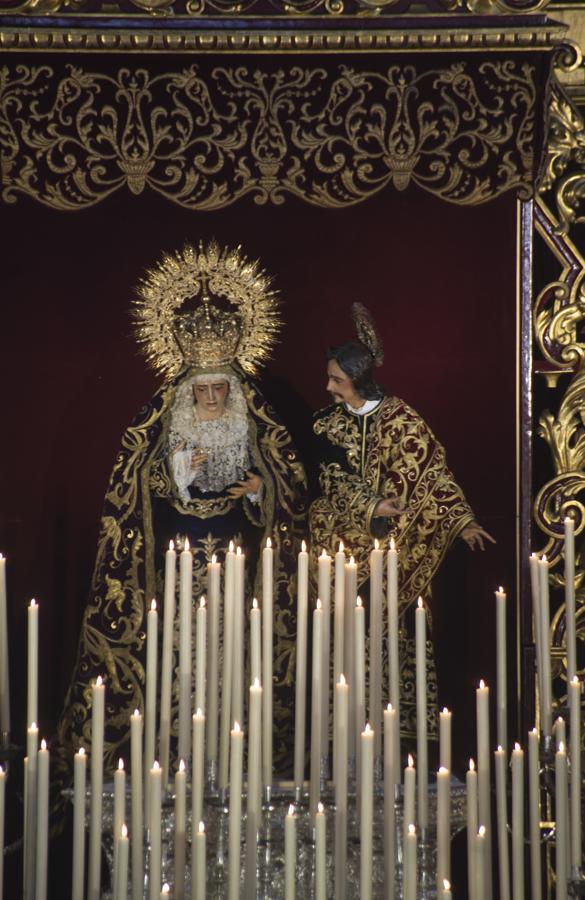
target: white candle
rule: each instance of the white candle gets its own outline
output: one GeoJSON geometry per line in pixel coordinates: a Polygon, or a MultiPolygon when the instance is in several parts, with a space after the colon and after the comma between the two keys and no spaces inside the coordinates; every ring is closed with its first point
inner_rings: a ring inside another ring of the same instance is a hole
{"type": "Polygon", "coordinates": [[[186,775],[184,761],[180,759],[179,768],[175,775],[175,795],[174,850],[174,900],[182,900],[185,896],[185,873],[186,851],[186,775]]]}
{"type": "Polygon", "coordinates": [[[233,542],[230,542],[225,564],[224,603],[223,636],[222,698],[220,716],[220,757],[218,786],[222,794],[226,792],[228,780],[228,774],[230,739],[231,701],[231,690],[233,655],[233,630],[235,579],[235,556],[233,542]]]}
{"type": "Polygon", "coordinates": [[[570,792],[571,824],[571,868],[574,875],[581,865],[582,859],[581,849],[582,837],[581,796],[581,683],[576,675],[568,684],[570,716],[570,748],[571,770],[570,792]]]}
{"type": "Polygon", "coordinates": [[[91,771],[90,835],[89,844],[88,900],[99,900],[101,880],[101,847],[102,823],[103,769],[104,724],[105,698],[105,686],[100,675],[92,686],[92,736],[90,765],[91,771]]]}
{"type": "Polygon", "coordinates": [[[244,736],[237,721],[230,733],[230,787],[229,810],[228,839],[228,900],[239,900],[240,895],[241,823],[242,770],[243,758],[243,740],[244,736]]]}
{"type": "Polygon", "coordinates": [[[450,825],[451,809],[450,786],[450,773],[448,769],[440,767],[437,773],[437,884],[439,892],[444,881],[449,879],[451,874],[450,847],[450,825]]]}
{"type": "MultiPolygon", "coordinates": [[[[160,749],[161,765],[166,789],[168,785],[170,746],[171,700],[172,673],[174,669],[173,660],[173,641],[175,610],[176,571],[176,554],[172,540],[165,554],[164,598],[163,621],[163,631],[161,677],[160,720],[160,749]]],[[[132,856],[134,864],[134,835],[132,835],[132,856]]]]}
{"type": "Polygon", "coordinates": [[[568,816],[568,789],[567,756],[563,745],[561,745],[555,755],[555,848],[556,870],[556,900],[566,900],[567,896],[569,836],[567,832],[568,816]]]}
{"type": "MultiPolygon", "coordinates": [[[[158,617],[155,600],[152,600],[150,609],[147,615],[147,645],[146,682],[144,725],[144,771],[149,772],[153,765],[155,754],[156,716],[157,657],[158,643],[158,617]]],[[[145,794],[147,821],[149,813],[149,787],[147,782],[145,794]]]]}
{"type": "Polygon", "coordinates": [[[195,844],[194,851],[192,855],[192,864],[193,872],[192,876],[193,894],[193,900],[205,900],[206,892],[206,836],[204,822],[199,822],[198,830],[195,836],[195,844]]]}
{"type": "Polygon", "coordinates": [[[126,774],[124,768],[123,758],[119,758],[118,767],[114,774],[114,802],[113,825],[114,867],[116,863],[119,839],[121,835],[121,830],[125,820],[126,774]]]}
{"type": "Polygon", "coordinates": [[[494,753],[496,790],[497,835],[498,841],[499,889],[500,900],[510,900],[510,880],[508,834],[507,793],[507,780],[506,775],[507,755],[501,744],[494,753]]]}
{"type": "Polygon", "coordinates": [[[250,900],[255,900],[256,894],[257,848],[261,809],[261,724],[262,688],[258,679],[249,688],[249,722],[247,814],[246,825],[246,892],[250,900]]]}
{"type": "Polygon", "coordinates": [[[536,661],[538,688],[539,712],[541,724],[543,721],[543,644],[541,631],[542,625],[542,620],[540,598],[540,573],[539,560],[536,553],[532,553],[529,559],[533,613],[533,628],[535,644],[536,661]]]}
{"type": "Polygon", "coordinates": [[[361,745],[360,762],[361,766],[360,821],[360,900],[371,900],[372,894],[373,866],[373,784],[375,740],[373,731],[368,722],[360,736],[361,745]]]}
{"type": "Polygon", "coordinates": [[[394,732],[398,725],[395,711],[389,703],[384,712],[384,821],[383,853],[385,868],[385,900],[394,900],[395,894],[396,837],[395,832],[396,826],[395,799],[396,772],[399,767],[400,761],[395,759],[395,736],[394,732]]]}
{"type": "MultiPolygon", "coordinates": [[[[387,591],[388,625],[389,693],[390,701],[400,723],[400,679],[399,646],[398,588],[398,555],[392,538],[387,555],[387,591]]],[[[400,726],[399,723],[396,732],[397,747],[395,749],[395,759],[400,759],[400,726]]],[[[397,766],[397,775],[400,780],[400,767],[397,766]]]]}
{"type": "Polygon", "coordinates": [[[541,621],[542,655],[542,690],[543,694],[542,711],[542,728],[545,735],[550,736],[552,729],[552,693],[551,674],[550,641],[549,635],[550,625],[549,596],[549,565],[545,555],[539,561],[539,590],[541,621]]]}
{"type": "Polygon", "coordinates": [[[0,552],[0,735],[8,736],[10,729],[10,701],[9,678],[9,652],[8,647],[9,643],[7,619],[6,563],[5,559],[0,552]]]}
{"type": "Polygon", "coordinates": [[[244,713],[244,606],[245,584],[245,555],[238,545],[236,552],[234,576],[235,580],[233,626],[234,631],[233,646],[232,693],[232,715],[234,720],[243,721],[244,713]]]}
{"type": "Polygon", "coordinates": [[[265,789],[271,787],[272,783],[273,755],[273,631],[274,627],[273,606],[273,551],[270,538],[267,538],[265,547],[262,552],[262,675],[261,679],[263,687],[262,726],[262,756],[263,784],[265,789]]]}
{"type": "Polygon", "coordinates": [[[127,826],[122,824],[119,835],[115,836],[118,847],[117,857],[115,869],[114,888],[114,900],[127,900],[128,894],[128,868],[129,846],[127,826]]]}
{"type": "Polygon", "coordinates": [[[340,542],[338,551],[335,555],[334,609],[334,683],[337,684],[344,669],[344,627],[345,583],[345,555],[342,542],[340,542]]]}
{"type": "Polygon", "coordinates": [[[490,785],[489,690],[482,679],[476,693],[478,773],[479,824],[485,826],[485,837],[482,842],[483,852],[486,856],[486,890],[488,898],[492,897],[491,850],[491,820],[490,785]]]}
{"type": "Polygon", "coordinates": [[[220,565],[213,554],[211,561],[208,565],[208,580],[209,626],[208,645],[209,663],[207,677],[207,740],[206,745],[207,759],[211,762],[216,763],[218,755],[218,708],[219,686],[219,634],[220,612],[220,565]]]}
{"type": "Polygon", "coordinates": [[[27,611],[27,617],[28,629],[27,636],[28,640],[27,649],[27,723],[38,722],[38,643],[39,607],[34,599],[31,601],[27,611]]]}
{"type": "Polygon", "coordinates": [[[561,743],[566,747],[567,742],[566,739],[566,726],[565,722],[563,718],[559,716],[555,721],[553,726],[553,730],[555,745],[557,749],[561,743]]]}
{"type": "Polygon", "coordinates": [[[304,780],[304,767],[306,711],[307,641],[308,589],[308,555],[303,541],[301,551],[298,555],[298,565],[297,580],[298,584],[297,607],[296,667],[295,702],[295,734],[294,757],[294,774],[295,792],[299,798],[301,794],[304,780]]]}
{"type": "Polygon", "coordinates": [[[35,883],[36,843],[37,795],[37,767],[38,745],[38,729],[34,721],[27,730],[27,756],[25,760],[25,778],[24,785],[25,793],[24,816],[24,838],[23,871],[24,897],[29,898],[34,897],[35,883]]]}
{"type": "Polygon", "coordinates": [[[475,872],[476,882],[474,890],[474,900],[489,900],[491,896],[490,888],[487,883],[488,875],[489,857],[487,851],[487,831],[485,826],[481,825],[478,830],[475,840],[475,872]]]}
{"type": "Polygon", "coordinates": [[[356,690],[355,671],[355,654],[354,611],[357,600],[357,566],[353,556],[350,556],[350,560],[345,566],[345,603],[344,624],[345,628],[344,643],[344,663],[349,689],[349,757],[356,757],[356,738],[357,734],[356,715],[356,703],[355,694],[356,690]]]}
{"type": "Polygon", "coordinates": [[[160,900],[168,900],[168,899],[170,895],[170,887],[168,883],[164,883],[162,886],[160,894],[160,900]]]}
{"type": "MultiPolygon", "coordinates": [[[[0,897],[4,897],[3,888],[3,869],[5,836],[5,784],[6,776],[3,767],[0,765],[0,897]]],[[[77,900],[74,896],[71,900],[77,900]]]]}
{"type": "Polygon", "coordinates": [[[347,844],[347,803],[348,781],[348,723],[349,689],[342,672],[335,687],[334,718],[334,745],[333,756],[335,768],[334,778],[336,811],[335,820],[335,892],[336,898],[345,897],[345,891],[347,844]]]}
{"type": "Polygon", "coordinates": [[[409,824],[405,837],[404,858],[404,870],[403,874],[404,888],[403,894],[404,900],[416,900],[417,875],[417,839],[416,828],[414,824],[409,824]]]}
{"type": "Polygon", "coordinates": [[[416,641],[416,665],[417,739],[418,807],[417,814],[418,825],[422,832],[428,827],[428,755],[427,732],[427,678],[426,655],[426,611],[419,596],[418,604],[415,611],[416,641]]]}
{"type": "Polygon", "coordinates": [[[296,896],[296,857],[297,853],[296,844],[296,818],[294,806],[291,804],[285,819],[285,900],[295,900],[296,896]]]}
{"type": "Polygon", "coordinates": [[[184,549],[180,556],[179,640],[179,715],[178,756],[185,761],[186,765],[190,766],[191,757],[190,738],[192,675],[192,554],[186,537],[184,549]]]}
{"type": "Polygon", "coordinates": [[[326,821],[323,804],[318,803],[315,819],[315,865],[316,885],[315,896],[316,900],[326,900],[327,896],[326,873],[326,821]]]}
{"type": "Polygon", "coordinates": [[[257,598],[253,598],[253,603],[250,612],[250,676],[252,684],[256,680],[260,682],[262,677],[261,644],[261,612],[258,606],[257,598]]]}
{"type": "Polygon", "coordinates": [[[524,755],[520,745],[516,742],[511,758],[512,782],[512,861],[513,883],[513,900],[524,900],[524,755]]]}
{"type": "Polygon", "coordinates": [[[331,558],[324,549],[318,560],[318,596],[321,602],[323,612],[322,631],[322,669],[321,686],[322,696],[321,700],[322,710],[321,739],[322,743],[321,757],[325,762],[328,758],[329,738],[330,683],[330,651],[331,629],[331,558]]]}
{"type": "Polygon", "coordinates": [[[192,719],[193,762],[192,767],[192,822],[199,822],[203,817],[204,783],[205,735],[205,717],[200,709],[197,709],[192,719]]]}
{"type": "Polygon", "coordinates": [[[383,571],[384,553],[379,547],[379,542],[375,538],[374,547],[370,554],[370,657],[369,717],[375,736],[375,758],[381,758],[381,742],[382,732],[381,726],[382,716],[382,667],[383,605],[382,601],[383,585],[383,571]]]}
{"type": "Polygon", "coordinates": [[[528,756],[529,820],[531,885],[531,900],[541,900],[542,894],[540,819],[540,796],[539,773],[540,766],[539,755],[539,736],[537,730],[533,729],[528,735],[528,756]]]}
{"type": "MultiPolygon", "coordinates": [[[[84,888],[85,842],[86,775],[86,757],[85,750],[82,746],[74,756],[74,795],[72,873],[72,900],[83,900],[84,888]]],[[[0,897],[3,895],[0,887],[0,897]]]]}
{"type": "Polygon", "coordinates": [[[314,818],[321,791],[321,757],[322,741],[321,737],[322,715],[322,658],[323,646],[322,642],[323,620],[323,613],[320,600],[317,600],[317,605],[313,612],[312,679],[311,728],[310,759],[310,813],[314,818]]]}
{"type": "Polygon", "coordinates": [[[206,662],[207,636],[207,610],[205,604],[205,596],[200,597],[200,604],[196,614],[196,626],[197,630],[196,639],[196,681],[195,704],[196,708],[201,710],[205,715],[206,685],[206,673],[207,669],[206,662]]]}
{"type": "Polygon", "coordinates": [[[469,900],[476,900],[476,858],[477,854],[476,847],[476,838],[478,827],[478,800],[477,777],[474,760],[470,759],[469,768],[466,774],[466,800],[467,840],[468,886],[468,894],[469,900]]]}
{"type": "Polygon", "coordinates": [[[130,717],[131,737],[131,822],[132,870],[132,900],[142,900],[144,891],[143,862],[143,778],[142,755],[142,716],[137,708],[130,717]]]}
{"type": "Polygon", "coordinates": [[[574,535],[574,520],[568,516],[564,520],[565,550],[565,592],[566,614],[566,639],[567,661],[567,680],[569,683],[576,674],[576,619],[575,596],[575,558],[574,535]]]}
{"type": "Polygon", "coordinates": [[[355,738],[356,754],[357,795],[356,803],[359,808],[361,787],[361,742],[360,738],[365,726],[366,718],[366,684],[365,661],[365,611],[360,597],[357,597],[356,604],[354,608],[354,687],[350,686],[350,696],[352,696],[355,710],[353,718],[356,731],[355,738]]]}
{"type": "Polygon", "coordinates": [[[507,631],[506,626],[507,604],[506,594],[501,586],[495,593],[496,607],[496,630],[497,672],[497,740],[499,745],[506,749],[507,745],[507,643],[506,637],[507,631]]]}
{"type": "Polygon", "coordinates": [[[452,900],[452,894],[450,881],[444,878],[440,893],[441,900],[452,900]]]}
{"type": "Polygon", "coordinates": [[[48,864],[48,833],[49,811],[49,753],[45,740],[42,740],[37,760],[38,798],[36,830],[37,828],[35,877],[36,883],[35,900],[46,900],[47,894],[48,864]]]}
{"type": "Polygon", "coordinates": [[[150,900],[156,900],[161,882],[161,825],[162,773],[158,761],[155,761],[149,774],[150,782],[150,858],[149,881],[150,889],[149,894],[150,900]]]}
{"type": "Polygon", "coordinates": [[[412,756],[408,754],[408,764],[404,771],[403,811],[403,826],[405,840],[410,825],[416,825],[415,806],[416,780],[416,772],[412,756]]]}
{"type": "Polygon", "coordinates": [[[452,714],[445,706],[439,715],[439,726],[440,766],[451,772],[452,764],[452,714]]]}

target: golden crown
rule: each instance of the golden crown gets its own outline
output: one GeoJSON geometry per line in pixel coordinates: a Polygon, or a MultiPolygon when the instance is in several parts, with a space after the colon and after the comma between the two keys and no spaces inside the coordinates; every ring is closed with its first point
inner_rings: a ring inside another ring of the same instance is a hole
{"type": "Polygon", "coordinates": [[[240,246],[235,249],[220,248],[215,241],[205,247],[200,243],[198,250],[188,244],[182,251],[165,255],[157,267],[147,272],[139,287],[134,314],[137,324],[137,338],[144,345],[148,361],[167,378],[173,378],[186,365],[208,370],[236,362],[246,372],[254,374],[270,355],[281,325],[277,299],[269,278],[257,262],[250,262],[242,255],[240,246]]]}

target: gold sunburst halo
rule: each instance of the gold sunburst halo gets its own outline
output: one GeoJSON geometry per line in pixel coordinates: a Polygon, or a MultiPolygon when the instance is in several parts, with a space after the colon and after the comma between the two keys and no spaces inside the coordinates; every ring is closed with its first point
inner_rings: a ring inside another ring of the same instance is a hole
{"type": "Polygon", "coordinates": [[[167,380],[173,379],[188,363],[203,368],[235,363],[247,374],[254,375],[271,355],[281,327],[280,304],[271,279],[262,268],[259,261],[251,261],[244,256],[240,245],[234,248],[222,247],[214,240],[205,246],[201,241],[197,247],[187,243],[182,250],[164,254],[156,266],[148,270],[138,286],[133,311],[137,339],[151,365],[167,380]]]}

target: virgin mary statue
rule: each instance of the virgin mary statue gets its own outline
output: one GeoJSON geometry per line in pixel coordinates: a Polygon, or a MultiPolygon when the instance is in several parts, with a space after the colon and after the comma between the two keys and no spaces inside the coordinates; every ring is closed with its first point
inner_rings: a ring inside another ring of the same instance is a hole
{"type": "Polygon", "coordinates": [[[97,554],[88,603],[84,615],[76,665],[58,731],[56,748],[62,781],[71,767],[75,749],[91,743],[91,683],[101,674],[106,680],[105,768],[112,771],[128,740],[131,713],[144,707],[146,611],[153,598],[162,601],[164,560],[170,539],[181,544],[187,537],[193,557],[193,598],[206,592],[207,565],[214,555],[220,563],[231,539],[245,550],[250,594],[260,594],[258,558],[260,545],[270,536],[274,550],[274,762],[284,768],[289,750],[293,650],[295,630],[291,581],[305,509],[305,474],[287,430],[251,380],[273,348],[280,325],[277,298],[265,273],[236,250],[220,249],[215,243],[167,255],[140,283],[135,311],[138,338],[150,361],[162,375],[165,382],[124,433],[105,498],[97,554]]]}

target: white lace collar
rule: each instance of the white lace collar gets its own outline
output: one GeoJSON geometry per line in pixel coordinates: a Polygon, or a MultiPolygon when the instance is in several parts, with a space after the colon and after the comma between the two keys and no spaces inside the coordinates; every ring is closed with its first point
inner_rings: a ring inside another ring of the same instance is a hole
{"type": "Polygon", "coordinates": [[[356,415],[361,416],[365,415],[369,413],[375,409],[381,402],[381,398],[379,399],[366,400],[362,406],[358,409],[353,408],[352,406],[345,402],[346,409],[350,412],[356,415]]]}

